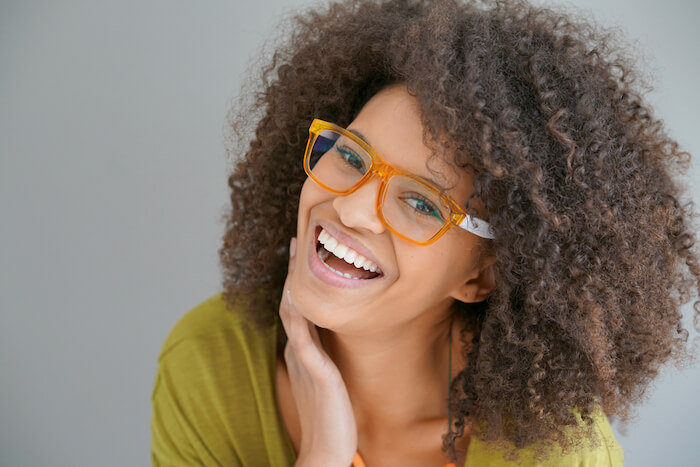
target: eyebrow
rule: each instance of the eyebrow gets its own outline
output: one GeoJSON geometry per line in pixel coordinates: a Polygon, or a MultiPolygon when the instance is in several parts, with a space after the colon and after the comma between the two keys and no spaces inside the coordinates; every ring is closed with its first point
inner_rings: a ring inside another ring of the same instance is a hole
{"type": "MultiPolygon", "coordinates": [[[[419,174],[415,174],[430,182],[434,185],[439,189],[441,193],[447,194],[447,190],[440,184],[434,180],[423,175],[419,174]]],[[[357,136],[370,146],[372,146],[367,139],[362,133],[355,129],[349,129],[347,130],[357,136]]]]}
{"type": "Polygon", "coordinates": [[[367,139],[362,133],[357,130],[353,129],[349,129],[348,131],[354,134],[364,141],[366,143],[371,146],[371,145],[367,139]]]}

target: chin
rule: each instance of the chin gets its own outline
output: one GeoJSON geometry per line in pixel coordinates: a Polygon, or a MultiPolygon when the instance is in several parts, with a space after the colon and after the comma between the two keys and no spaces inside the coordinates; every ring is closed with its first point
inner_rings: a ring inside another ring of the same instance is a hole
{"type": "Polygon", "coordinates": [[[329,303],[312,296],[308,293],[295,292],[295,290],[300,290],[292,287],[291,292],[294,304],[297,311],[310,323],[318,327],[335,331],[341,330],[345,324],[352,320],[347,318],[357,313],[329,303]]]}

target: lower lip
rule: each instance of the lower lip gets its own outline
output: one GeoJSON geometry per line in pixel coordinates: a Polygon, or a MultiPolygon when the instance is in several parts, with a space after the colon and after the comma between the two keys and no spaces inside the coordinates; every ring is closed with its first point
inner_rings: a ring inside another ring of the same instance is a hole
{"type": "Polygon", "coordinates": [[[309,250],[308,261],[309,267],[312,273],[321,281],[329,285],[342,288],[354,288],[366,286],[376,282],[381,279],[383,275],[378,276],[372,279],[349,279],[339,275],[329,269],[320,259],[316,249],[318,232],[312,238],[312,243],[309,250]]]}

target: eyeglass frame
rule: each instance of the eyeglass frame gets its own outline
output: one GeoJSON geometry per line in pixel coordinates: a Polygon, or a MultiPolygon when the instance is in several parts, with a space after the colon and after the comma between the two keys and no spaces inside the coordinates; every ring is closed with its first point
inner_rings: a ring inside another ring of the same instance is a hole
{"type": "Polygon", "coordinates": [[[330,122],[315,118],[309,128],[309,136],[303,158],[303,167],[308,176],[317,184],[329,192],[340,195],[349,195],[364,185],[377,174],[380,178],[380,185],[376,200],[376,207],[377,215],[383,225],[400,238],[417,246],[425,246],[435,242],[447,232],[451,227],[459,227],[483,238],[491,239],[496,237],[489,224],[484,220],[470,215],[453,199],[433,183],[421,176],[395,167],[386,161],[365,141],[357,135],[342,127],[330,122]],[[408,237],[395,230],[386,220],[381,211],[386,197],[389,180],[396,175],[401,175],[418,183],[437,194],[451,211],[449,218],[445,220],[443,225],[435,235],[425,242],[419,242],[408,237]],[[369,154],[371,161],[371,165],[358,181],[347,190],[336,190],[322,183],[313,173],[310,166],[310,158],[313,147],[318,137],[323,130],[332,130],[350,139],[369,154]],[[478,226],[474,221],[478,220],[478,226]]]}

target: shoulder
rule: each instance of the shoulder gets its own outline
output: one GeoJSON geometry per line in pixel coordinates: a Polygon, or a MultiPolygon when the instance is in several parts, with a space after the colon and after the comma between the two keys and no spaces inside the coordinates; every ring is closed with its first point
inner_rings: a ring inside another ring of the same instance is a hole
{"type": "Polygon", "coordinates": [[[228,345],[240,345],[251,344],[257,339],[265,339],[270,332],[257,328],[247,320],[243,306],[230,307],[225,300],[222,293],[217,293],[193,307],[177,320],[164,341],[159,354],[158,361],[162,360],[176,349],[186,343],[191,344],[195,342],[211,344],[218,340],[224,339],[228,345]]]}
{"type": "MultiPolygon", "coordinates": [[[[535,448],[525,448],[519,451],[520,458],[519,462],[508,461],[501,452],[475,438],[472,441],[468,453],[465,467],[470,467],[480,465],[487,465],[497,467],[523,466],[532,467],[558,466],[565,467],[622,467],[624,461],[623,450],[616,440],[612,428],[606,415],[599,405],[591,416],[593,420],[592,430],[593,434],[593,439],[582,439],[577,448],[570,451],[563,452],[557,444],[552,447],[548,458],[544,460],[539,460],[534,457],[535,448]]],[[[584,423],[577,409],[572,410],[581,428],[584,423]]],[[[576,437],[574,430],[571,435],[576,437]]]]}
{"type": "MultiPolygon", "coordinates": [[[[600,406],[597,406],[595,411],[592,414],[594,439],[583,440],[582,447],[578,450],[564,455],[557,453],[560,457],[562,461],[560,465],[574,465],[583,467],[594,466],[621,467],[624,459],[623,450],[615,438],[613,431],[608,418],[600,406]]],[[[581,427],[584,423],[578,410],[573,410],[581,427]]]]}
{"type": "Polygon", "coordinates": [[[191,396],[208,393],[213,389],[226,387],[228,392],[236,390],[238,395],[242,397],[247,388],[246,381],[256,380],[267,381],[268,374],[273,370],[276,328],[263,329],[252,323],[248,318],[242,304],[236,307],[229,308],[224,296],[220,293],[208,298],[185,313],[172,328],[163,343],[157,360],[158,374],[163,384],[166,380],[172,391],[191,396]]]}
{"type": "MultiPolygon", "coordinates": [[[[185,313],[172,328],[164,342],[158,358],[156,376],[151,397],[153,410],[151,422],[154,465],[255,465],[250,459],[267,459],[282,452],[281,444],[260,442],[276,432],[277,422],[275,417],[272,383],[274,356],[274,328],[269,330],[259,329],[246,319],[245,310],[229,307],[220,293],[205,300],[185,313]],[[266,453],[269,446],[273,454],[266,453]]],[[[278,461],[270,464],[266,461],[260,464],[281,465],[278,461]]]]}
{"type": "MultiPolygon", "coordinates": [[[[170,331],[163,343],[159,357],[159,359],[184,340],[195,338],[206,335],[221,328],[230,318],[226,316],[226,304],[221,293],[219,293],[206,299],[188,310],[185,314],[180,317],[170,331]]],[[[240,313],[240,309],[233,312],[240,313]]]]}

